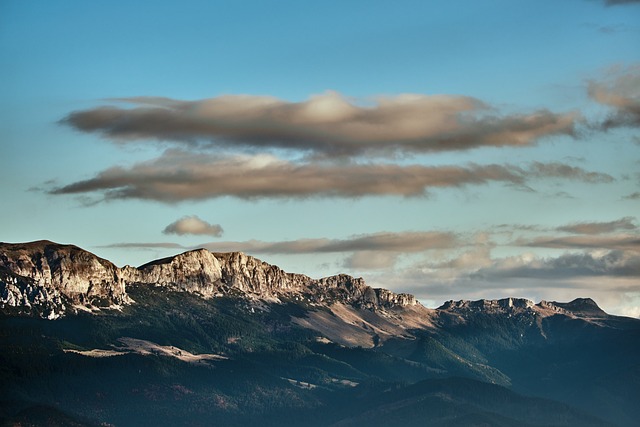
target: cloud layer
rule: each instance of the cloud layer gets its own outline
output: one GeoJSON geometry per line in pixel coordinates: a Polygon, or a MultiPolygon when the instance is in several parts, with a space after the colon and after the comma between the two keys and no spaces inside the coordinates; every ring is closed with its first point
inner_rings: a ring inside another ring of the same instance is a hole
{"type": "Polygon", "coordinates": [[[605,4],[608,6],[624,5],[627,4],[640,3],[640,0],[604,0],[605,4]]]}
{"type": "Polygon", "coordinates": [[[600,126],[606,130],[617,127],[625,126],[636,127],[640,127],[640,65],[636,65],[624,68],[618,67],[611,69],[605,79],[598,81],[593,81],[589,83],[588,92],[590,97],[601,104],[611,107],[614,111],[600,126]]]}
{"type": "Polygon", "coordinates": [[[585,235],[558,237],[549,237],[541,236],[530,240],[520,239],[516,243],[522,246],[551,248],[562,249],[599,249],[620,250],[640,252],[640,236],[636,234],[624,234],[620,235],[585,235]]]}
{"type": "Polygon", "coordinates": [[[448,232],[412,232],[384,232],[352,236],[345,239],[304,239],[276,242],[264,242],[255,240],[240,242],[218,242],[206,243],[200,246],[215,252],[238,251],[261,254],[298,254],[321,253],[337,253],[367,251],[406,253],[424,252],[430,249],[438,249],[455,247],[458,243],[456,235],[448,232]]]}
{"type": "Polygon", "coordinates": [[[223,230],[221,226],[217,224],[210,224],[207,222],[194,215],[195,216],[186,216],[168,225],[163,231],[164,234],[189,235],[207,235],[217,237],[222,236],[223,230]]]}
{"type": "Polygon", "coordinates": [[[431,189],[500,182],[521,186],[530,178],[551,178],[570,179],[592,183],[606,183],[614,180],[610,175],[588,171],[559,163],[534,163],[527,169],[509,165],[424,166],[420,165],[374,164],[294,163],[263,155],[251,156],[222,157],[174,150],[170,150],[155,160],[136,164],[130,168],[114,167],[98,173],[95,177],[50,190],[51,194],[72,194],[99,193],[105,200],[122,199],[141,199],[172,203],[187,200],[200,200],[228,196],[248,199],[257,198],[356,197],[373,195],[380,196],[423,196],[431,189]]]}
{"type": "Polygon", "coordinates": [[[500,258],[492,258],[486,248],[476,248],[446,262],[435,264],[427,261],[399,270],[383,272],[372,278],[371,283],[413,293],[420,299],[434,305],[450,299],[502,298],[510,296],[526,297],[535,300],[547,299],[564,301],[578,297],[592,297],[604,306],[623,314],[636,315],[640,301],[640,256],[637,252],[616,250],[606,251],[602,250],[562,254],[556,257],[539,257],[528,253],[500,258]]]}
{"type": "Polygon", "coordinates": [[[375,253],[386,253],[392,255],[402,253],[414,253],[423,252],[433,249],[444,249],[456,247],[461,244],[457,235],[451,232],[421,231],[407,231],[403,232],[385,232],[357,235],[342,239],[312,238],[273,242],[268,242],[255,240],[243,241],[210,242],[191,247],[172,243],[120,243],[103,246],[110,248],[176,248],[189,249],[204,248],[214,252],[244,252],[252,254],[298,254],[366,252],[375,253]]]}
{"type": "Polygon", "coordinates": [[[574,223],[559,227],[556,228],[556,230],[564,232],[580,234],[601,234],[614,232],[620,230],[634,230],[638,228],[634,223],[635,218],[631,217],[625,217],[614,221],[604,222],[582,222],[574,223]]]}
{"type": "Polygon", "coordinates": [[[478,99],[464,96],[404,94],[396,96],[378,97],[363,106],[336,92],[328,91],[302,102],[290,102],[271,97],[247,95],[228,95],[197,101],[182,101],[165,98],[145,97],[115,99],[114,101],[131,104],[131,108],[105,106],[71,113],[61,121],[83,132],[95,132],[122,142],[143,139],[154,139],[192,144],[197,141],[220,147],[247,147],[256,149],[277,148],[300,150],[324,157],[367,155],[383,155],[395,152],[417,153],[462,150],[486,146],[523,146],[532,144],[540,138],[551,135],[574,135],[575,113],[555,113],[545,110],[524,114],[501,114],[478,99]]]}
{"type": "MultiPolygon", "coordinates": [[[[485,280],[494,280],[500,278],[534,278],[542,280],[547,279],[568,279],[592,276],[617,276],[640,277],[640,255],[626,251],[615,250],[602,253],[566,253],[554,258],[539,258],[527,256],[510,257],[494,261],[491,266],[480,269],[472,274],[470,278],[481,278],[485,280]]],[[[552,286],[558,286],[558,283],[553,283],[552,286]]]]}

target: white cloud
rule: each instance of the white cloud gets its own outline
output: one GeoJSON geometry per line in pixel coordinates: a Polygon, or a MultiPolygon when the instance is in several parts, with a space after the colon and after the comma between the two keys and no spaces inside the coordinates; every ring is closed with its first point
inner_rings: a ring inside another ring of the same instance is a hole
{"type": "Polygon", "coordinates": [[[164,234],[191,235],[208,235],[216,237],[222,236],[223,230],[221,226],[217,224],[211,224],[194,215],[195,216],[186,216],[168,225],[163,232],[164,234]]]}

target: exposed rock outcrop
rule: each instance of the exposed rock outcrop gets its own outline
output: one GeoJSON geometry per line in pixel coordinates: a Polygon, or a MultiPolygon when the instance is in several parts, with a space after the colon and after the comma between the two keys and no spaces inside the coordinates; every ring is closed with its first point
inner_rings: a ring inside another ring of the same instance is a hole
{"type": "MultiPolygon", "coordinates": [[[[213,253],[203,249],[189,251],[172,257],[156,260],[136,268],[128,266],[118,268],[110,262],[72,245],[59,245],[45,240],[23,244],[0,243],[0,267],[31,282],[18,289],[15,284],[7,282],[1,290],[6,295],[0,303],[24,306],[45,301],[50,305],[56,299],[69,301],[68,305],[83,305],[93,307],[116,306],[132,302],[126,292],[126,286],[132,284],[160,286],[174,290],[194,293],[206,298],[229,295],[242,296],[274,302],[289,298],[327,305],[337,303],[346,304],[356,308],[372,310],[419,305],[414,296],[406,294],[396,294],[388,290],[371,288],[361,279],[342,274],[316,280],[301,274],[287,273],[278,267],[239,252],[223,253],[213,253]]],[[[62,302],[57,310],[64,311],[62,302]]]]}
{"type": "Polygon", "coordinates": [[[558,313],[581,316],[592,317],[604,317],[608,316],[591,298],[579,298],[567,303],[563,303],[554,301],[542,301],[537,305],[543,308],[550,309],[558,313]]]}
{"type": "Polygon", "coordinates": [[[131,267],[122,269],[122,275],[128,283],[142,283],[168,287],[178,290],[197,293],[205,297],[210,297],[216,294],[221,283],[222,275],[222,266],[219,260],[209,251],[200,248],[200,250],[190,251],[173,257],[157,260],[146,264],[136,269],[131,267]]]}
{"type": "Polygon", "coordinates": [[[52,296],[58,293],[74,304],[101,306],[124,304],[129,302],[129,298],[126,293],[126,283],[120,275],[120,270],[110,262],[72,245],[61,245],[46,241],[38,241],[30,243],[16,244],[0,243],[0,265],[16,275],[31,279],[34,287],[52,296]]]}
{"type": "Polygon", "coordinates": [[[307,276],[300,274],[286,273],[278,267],[239,252],[217,253],[213,255],[220,260],[222,265],[222,280],[227,287],[239,290],[243,292],[270,297],[304,292],[314,280],[307,276]]]}
{"type": "Polygon", "coordinates": [[[39,284],[34,283],[32,279],[18,275],[12,272],[4,267],[0,266],[0,307],[11,313],[18,314],[31,314],[50,319],[54,319],[60,317],[65,311],[69,301],[56,289],[39,284]]]}

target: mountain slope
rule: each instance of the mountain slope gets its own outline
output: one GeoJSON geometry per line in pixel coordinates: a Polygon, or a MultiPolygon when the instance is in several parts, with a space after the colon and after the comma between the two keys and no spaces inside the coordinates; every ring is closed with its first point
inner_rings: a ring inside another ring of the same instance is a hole
{"type": "Polygon", "coordinates": [[[640,320],[607,315],[589,298],[563,303],[506,298],[501,300],[451,301],[436,309],[426,309],[411,296],[368,287],[363,280],[342,274],[318,280],[288,272],[244,254],[195,250],[140,266],[119,268],[75,246],[42,242],[0,245],[0,418],[6,420],[28,419],[29,409],[70,423],[153,424],[292,425],[368,424],[405,425],[426,420],[437,425],[602,425],[607,422],[630,427],[640,416],[638,407],[640,384],[640,320]]]}

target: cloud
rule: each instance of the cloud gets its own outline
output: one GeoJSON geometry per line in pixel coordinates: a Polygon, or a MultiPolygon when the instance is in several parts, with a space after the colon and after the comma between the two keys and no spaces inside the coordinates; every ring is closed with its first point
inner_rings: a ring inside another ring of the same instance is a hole
{"type": "Polygon", "coordinates": [[[505,258],[495,261],[491,266],[482,268],[471,274],[469,278],[481,278],[485,280],[491,280],[509,278],[565,279],[586,276],[609,276],[640,277],[640,255],[626,251],[615,250],[602,253],[567,253],[555,258],[537,258],[525,255],[521,256],[505,258]]]}
{"type": "Polygon", "coordinates": [[[589,96],[594,100],[599,103],[610,107],[614,110],[600,126],[602,129],[606,130],[617,127],[636,127],[640,126],[640,65],[625,67],[616,67],[611,69],[603,81],[593,81],[589,82],[588,89],[589,96]]]}
{"type": "Polygon", "coordinates": [[[358,235],[345,239],[329,239],[323,238],[290,240],[292,241],[266,242],[254,240],[239,242],[213,242],[200,245],[213,252],[240,251],[249,253],[270,254],[298,254],[321,253],[334,253],[368,251],[400,253],[411,253],[422,252],[432,249],[452,248],[459,244],[458,240],[455,234],[447,232],[428,232],[411,231],[407,232],[386,232],[358,235]]]}
{"type": "Polygon", "coordinates": [[[382,270],[392,268],[395,264],[399,255],[399,254],[392,252],[363,251],[361,252],[357,252],[346,258],[342,266],[351,270],[361,271],[364,270],[372,271],[370,270],[382,270]]]}
{"type": "Polygon", "coordinates": [[[194,235],[208,235],[216,237],[222,236],[223,230],[221,226],[217,224],[210,224],[194,215],[195,216],[186,216],[168,225],[163,231],[164,234],[172,234],[183,235],[187,234],[194,235]]]}
{"type": "Polygon", "coordinates": [[[517,240],[514,244],[521,246],[550,248],[563,249],[597,249],[620,250],[640,252],[640,235],[623,234],[621,235],[590,235],[557,237],[538,237],[530,240],[522,239],[517,240]]]}
{"type": "Polygon", "coordinates": [[[635,192],[633,193],[623,197],[623,199],[628,200],[640,200],[640,192],[635,192]]]}
{"type": "Polygon", "coordinates": [[[174,248],[188,250],[204,248],[213,252],[244,252],[252,255],[271,254],[284,254],[288,255],[303,254],[341,253],[349,254],[342,266],[354,270],[365,270],[391,268],[401,254],[420,253],[432,250],[449,249],[464,245],[455,233],[447,232],[423,231],[407,231],[405,232],[385,232],[357,235],[342,239],[312,238],[284,241],[268,242],[256,240],[242,241],[210,242],[192,246],[185,246],[174,243],[117,243],[100,247],[107,248],[141,249],[174,248]]]}
{"type": "Polygon", "coordinates": [[[623,24],[613,24],[603,25],[596,23],[591,22],[583,24],[584,27],[592,29],[602,34],[608,35],[630,31],[630,28],[623,24]]]}
{"type": "Polygon", "coordinates": [[[577,115],[573,113],[559,114],[544,110],[526,114],[501,114],[478,99],[463,96],[406,94],[375,98],[362,105],[336,92],[328,91],[301,102],[290,102],[271,97],[247,95],[227,95],[196,101],[186,101],[149,97],[120,98],[111,101],[130,104],[130,108],[106,106],[69,113],[61,122],[83,132],[96,132],[121,142],[153,139],[190,144],[203,143],[211,147],[264,149],[279,148],[299,150],[323,157],[366,155],[385,155],[396,152],[415,153],[463,150],[486,146],[524,146],[532,144],[542,137],[553,135],[573,135],[577,115]]]}
{"type": "Polygon", "coordinates": [[[555,228],[558,231],[581,234],[601,234],[608,233],[620,230],[634,230],[638,228],[634,223],[635,217],[625,217],[614,221],[606,222],[582,222],[570,224],[555,228]]]}
{"type": "Polygon", "coordinates": [[[188,248],[180,244],[169,242],[147,242],[143,243],[129,242],[123,242],[106,245],[95,246],[101,248],[111,248],[134,249],[186,249],[188,248]]]}
{"type": "Polygon", "coordinates": [[[528,174],[529,176],[539,178],[556,178],[571,179],[589,183],[610,183],[616,180],[611,175],[595,172],[587,171],[582,168],[568,165],[563,163],[555,162],[547,163],[533,162],[530,167],[528,174]]]}
{"type": "Polygon", "coordinates": [[[528,169],[507,165],[426,166],[418,165],[335,163],[300,163],[285,161],[267,155],[224,157],[199,153],[190,153],[178,150],[168,150],[159,158],[134,165],[130,168],[116,167],[106,169],[90,179],[51,189],[48,193],[57,195],[99,193],[103,200],[126,199],[140,199],[171,203],[189,200],[201,200],[229,196],[245,199],[272,198],[341,197],[386,196],[424,196],[430,189],[441,188],[462,187],[467,185],[500,182],[521,186],[530,178],[555,178],[570,179],[594,183],[609,182],[613,180],[611,176],[557,163],[547,164],[535,163],[528,169]]]}
{"type": "Polygon", "coordinates": [[[611,6],[624,5],[629,4],[640,3],[640,0],[604,0],[605,5],[607,6],[611,6]]]}

